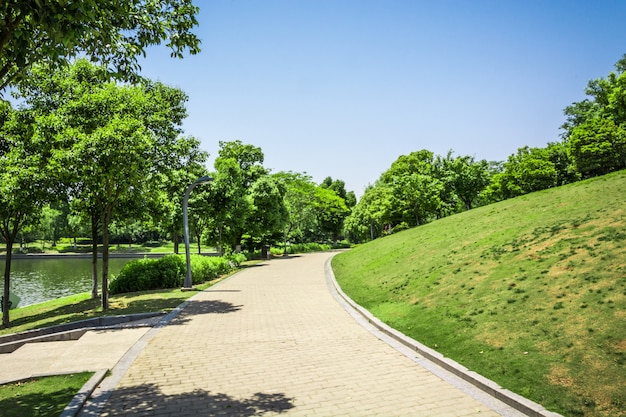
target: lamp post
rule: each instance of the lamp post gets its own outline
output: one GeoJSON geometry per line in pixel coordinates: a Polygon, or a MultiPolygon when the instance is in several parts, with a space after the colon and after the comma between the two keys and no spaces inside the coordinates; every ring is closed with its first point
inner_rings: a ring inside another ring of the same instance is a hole
{"type": "Polygon", "coordinates": [[[189,196],[192,190],[196,185],[200,184],[207,183],[213,180],[210,176],[205,176],[199,178],[195,181],[189,185],[185,193],[183,203],[183,212],[184,234],[185,245],[186,255],[186,275],[182,289],[183,290],[193,290],[192,281],[192,277],[191,272],[189,239],[188,216],[188,202],[189,196]]]}

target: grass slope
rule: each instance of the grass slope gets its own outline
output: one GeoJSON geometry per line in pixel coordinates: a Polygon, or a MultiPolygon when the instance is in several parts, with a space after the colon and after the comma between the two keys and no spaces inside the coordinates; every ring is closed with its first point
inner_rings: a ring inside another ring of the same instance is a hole
{"type": "Polygon", "coordinates": [[[626,170],[614,174],[524,196],[472,210],[365,244],[334,258],[333,266],[338,282],[347,294],[382,320],[395,328],[507,388],[567,416],[626,416],[626,170]]]}

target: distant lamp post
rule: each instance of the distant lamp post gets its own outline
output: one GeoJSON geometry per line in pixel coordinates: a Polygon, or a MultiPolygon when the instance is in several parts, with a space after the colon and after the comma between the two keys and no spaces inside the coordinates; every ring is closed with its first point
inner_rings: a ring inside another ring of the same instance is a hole
{"type": "Polygon", "coordinates": [[[188,187],[185,193],[183,203],[183,213],[184,231],[184,235],[186,255],[186,275],[182,289],[183,290],[193,290],[190,257],[189,231],[188,224],[188,202],[189,196],[192,190],[196,185],[210,182],[214,179],[208,176],[204,176],[199,178],[191,184],[188,187]]]}

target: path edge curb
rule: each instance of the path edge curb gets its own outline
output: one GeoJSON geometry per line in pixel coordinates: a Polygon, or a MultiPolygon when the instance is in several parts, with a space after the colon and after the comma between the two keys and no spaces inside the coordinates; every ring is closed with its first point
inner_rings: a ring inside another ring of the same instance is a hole
{"type": "Polygon", "coordinates": [[[562,415],[545,409],[543,406],[517,394],[501,387],[496,383],[477,373],[469,370],[457,362],[422,344],[385,324],[353,300],[343,292],[336,280],[331,264],[334,254],[325,262],[325,273],[327,281],[342,300],[344,300],[351,309],[379,331],[406,347],[416,352],[424,358],[457,376],[484,392],[508,405],[529,417],[563,417],[562,415]]]}
{"type": "Polygon", "coordinates": [[[107,376],[108,369],[103,369],[95,372],[93,376],[88,380],[65,408],[59,417],[75,417],[81,411],[87,400],[102,381],[107,376]]]}

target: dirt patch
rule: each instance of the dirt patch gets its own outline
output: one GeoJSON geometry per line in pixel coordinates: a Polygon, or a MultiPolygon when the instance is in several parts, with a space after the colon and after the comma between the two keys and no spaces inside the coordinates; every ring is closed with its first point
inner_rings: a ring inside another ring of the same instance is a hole
{"type": "Polygon", "coordinates": [[[553,385],[557,385],[565,387],[572,387],[574,384],[574,378],[570,374],[568,368],[561,364],[553,365],[548,376],[548,381],[553,385]]]}

